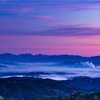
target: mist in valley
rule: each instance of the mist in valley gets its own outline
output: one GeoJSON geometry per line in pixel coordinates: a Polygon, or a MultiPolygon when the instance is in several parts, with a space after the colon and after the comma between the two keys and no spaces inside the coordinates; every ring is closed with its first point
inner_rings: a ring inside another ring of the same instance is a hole
{"type": "Polygon", "coordinates": [[[100,76],[100,67],[98,64],[97,66],[95,65],[91,62],[87,61],[88,62],[83,62],[72,64],[59,65],[59,63],[27,63],[15,62],[11,63],[3,62],[0,63],[0,75],[1,79],[3,76],[4,78],[9,77],[36,77],[45,79],[47,78],[57,80],[63,80],[72,79],[74,77],[78,77],[82,76],[83,77],[87,77],[96,78],[100,76]]]}

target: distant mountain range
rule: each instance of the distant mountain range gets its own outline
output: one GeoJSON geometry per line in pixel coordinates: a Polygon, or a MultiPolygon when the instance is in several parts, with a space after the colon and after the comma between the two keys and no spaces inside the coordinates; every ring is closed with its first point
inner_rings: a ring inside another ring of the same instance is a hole
{"type": "Polygon", "coordinates": [[[44,55],[40,54],[36,55],[28,54],[22,54],[18,55],[7,53],[3,53],[5,54],[0,54],[0,61],[3,62],[1,61],[14,62],[61,62],[67,64],[65,63],[70,63],[71,64],[72,63],[81,62],[84,61],[82,62],[89,61],[97,64],[100,63],[100,56],[85,57],[76,55],[44,55]]]}

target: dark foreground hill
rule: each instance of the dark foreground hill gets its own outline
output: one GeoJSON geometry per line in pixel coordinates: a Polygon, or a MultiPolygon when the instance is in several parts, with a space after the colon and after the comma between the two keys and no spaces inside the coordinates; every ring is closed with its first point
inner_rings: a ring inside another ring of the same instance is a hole
{"type": "Polygon", "coordinates": [[[43,80],[43,79],[27,78],[8,78],[6,79],[0,79],[0,95],[4,97],[5,99],[3,100],[13,100],[11,99],[16,100],[34,100],[35,98],[44,97],[53,97],[64,96],[69,93],[72,93],[73,91],[74,90],[70,87],[58,81],[56,81],[48,79],[43,80]]]}
{"type": "Polygon", "coordinates": [[[82,77],[77,77],[72,80],[68,80],[63,82],[68,85],[69,85],[75,89],[77,91],[91,93],[92,92],[96,92],[100,91],[100,78],[96,78],[82,77]]]}
{"type": "Polygon", "coordinates": [[[5,78],[0,79],[0,94],[4,99],[5,100],[100,100],[99,98],[100,94],[99,92],[100,88],[100,79],[98,78],[99,79],[83,78],[76,78],[72,80],[62,81],[56,81],[48,79],[40,79],[31,77],[27,77],[19,78],[11,77],[13,78],[5,78]],[[93,92],[96,92],[92,94],[89,94],[93,92]],[[97,99],[93,99],[93,98],[97,98],[97,99]]]}

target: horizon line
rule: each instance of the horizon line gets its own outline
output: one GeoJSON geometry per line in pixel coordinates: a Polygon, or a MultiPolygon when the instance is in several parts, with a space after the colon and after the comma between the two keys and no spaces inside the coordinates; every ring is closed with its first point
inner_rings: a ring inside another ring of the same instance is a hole
{"type": "Polygon", "coordinates": [[[0,55],[6,54],[17,55],[17,56],[20,55],[29,54],[33,56],[39,55],[48,56],[75,56],[88,57],[93,57],[100,56],[100,55],[96,55],[86,56],[75,54],[47,54],[39,53],[35,54],[29,53],[21,53],[17,54],[13,53],[7,53],[9,52],[5,53],[0,53],[0,55]]]}

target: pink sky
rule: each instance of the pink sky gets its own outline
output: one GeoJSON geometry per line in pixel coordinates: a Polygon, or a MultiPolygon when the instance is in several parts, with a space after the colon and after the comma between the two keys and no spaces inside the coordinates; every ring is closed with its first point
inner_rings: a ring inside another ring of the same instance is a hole
{"type": "Polygon", "coordinates": [[[100,43],[99,45],[100,41],[99,38],[100,38],[99,36],[87,37],[67,37],[61,36],[63,37],[59,36],[0,36],[1,40],[0,38],[0,47],[1,45],[0,51],[1,53],[5,53],[6,52],[18,54],[23,53],[28,53],[37,54],[41,53],[46,54],[66,54],[81,55],[85,56],[98,55],[100,51],[100,43]]]}
{"type": "Polygon", "coordinates": [[[41,53],[46,54],[64,54],[81,55],[85,56],[100,55],[100,1],[98,0],[42,0],[42,3],[41,0],[1,0],[0,3],[0,53],[13,53],[17,54],[22,53],[28,53],[37,54],[41,53]]]}

